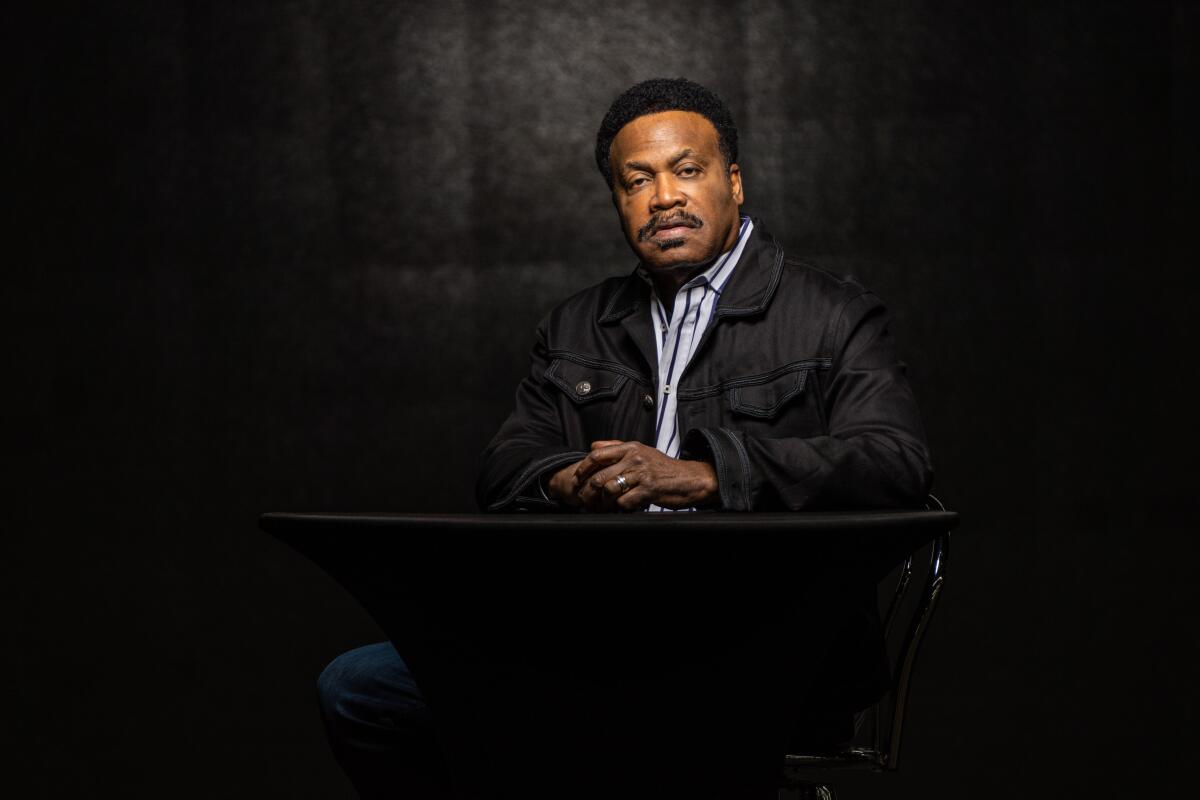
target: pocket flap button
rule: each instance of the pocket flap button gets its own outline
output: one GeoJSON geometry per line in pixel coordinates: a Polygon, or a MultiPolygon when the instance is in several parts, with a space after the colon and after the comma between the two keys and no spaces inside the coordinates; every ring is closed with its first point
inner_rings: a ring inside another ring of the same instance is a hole
{"type": "Polygon", "coordinates": [[[585,396],[591,392],[592,388],[591,384],[587,381],[581,381],[574,386],[578,395],[585,396]]]}

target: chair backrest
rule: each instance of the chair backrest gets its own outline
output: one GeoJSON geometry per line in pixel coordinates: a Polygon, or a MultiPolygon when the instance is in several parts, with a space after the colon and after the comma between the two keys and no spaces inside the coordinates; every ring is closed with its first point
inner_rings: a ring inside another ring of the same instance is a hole
{"type": "MultiPolygon", "coordinates": [[[[903,614],[906,624],[893,667],[893,681],[890,693],[875,707],[871,742],[875,767],[892,771],[898,767],[900,746],[912,674],[921,643],[944,586],[950,541],[949,532],[943,532],[929,544],[929,562],[922,589],[913,608],[904,616],[904,602],[912,581],[914,556],[909,556],[900,566],[895,586],[883,620],[885,639],[893,641],[893,630],[903,614]]],[[[927,510],[946,510],[936,497],[929,495],[926,506],[927,510]]]]}
{"type": "MultiPolygon", "coordinates": [[[[900,636],[893,664],[893,680],[890,692],[874,706],[860,714],[854,746],[838,751],[813,754],[789,754],[785,760],[785,769],[791,779],[796,778],[796,770],[852,768],[894,771],[898,766],[900,746],[912,674],[920,646],[944,586],[949,548],[949,531],[940,534],[928,545],[929,561],[920,595],[913,602],[905,603],[913,578],[914,556],[908,556],[898,569],[896,582],[883,621],[885,637],[891,645],[900,636]],[[893,631],[900,624],[904,625],[903,631],[893,631]]],[[[945,511],[944,506],[935,496],[929,495],[926,510],[945,511]]]]}

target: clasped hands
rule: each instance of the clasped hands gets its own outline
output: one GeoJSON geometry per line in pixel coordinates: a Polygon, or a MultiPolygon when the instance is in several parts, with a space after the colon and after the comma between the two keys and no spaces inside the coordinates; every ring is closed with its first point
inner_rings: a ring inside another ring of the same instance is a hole
{"type": "Polygon", "coordinates": [[[639,442],[624,442],[617,440],[604,440],[591,443],[591,451],[585,458],[554,473],[546,484],[550,495],[567,506],[595,511],[638,511],[654,504],[667,508],[685,508],[706,504],[717,494],[718,486],[714,469],[708,462],[671,458],[660,451],[639,442]]]}

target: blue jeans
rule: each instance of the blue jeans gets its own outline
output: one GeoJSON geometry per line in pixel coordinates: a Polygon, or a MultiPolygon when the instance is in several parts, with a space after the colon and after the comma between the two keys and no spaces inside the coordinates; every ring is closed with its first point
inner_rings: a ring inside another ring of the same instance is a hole
{"type": "Polygon", "coordinates": [[[414,798],[434,800],[450,796],[446,768],[435,738],[431,714],[407,666],[390,642],[385,641],[351,650],[334,659],[318,678],[319,705],[330,743],[336,758],[362,798],[414,798]]]}

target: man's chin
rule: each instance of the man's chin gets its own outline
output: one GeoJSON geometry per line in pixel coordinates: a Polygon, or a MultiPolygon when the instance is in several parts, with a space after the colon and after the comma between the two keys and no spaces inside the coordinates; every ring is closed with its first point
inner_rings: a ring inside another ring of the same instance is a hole
{"type": "Polygon", "coordinates": [[[654,242],[659,251],[665,251],[682,247],[687,244],[687,239],[683,237],[677,237],[679,238],[667,239],[654,242]]]}
{"type": "Polygon", "coordinates": [[[688,242],[681,240],[668,240],[661,243],[655,243],[654,248],[648,248],[643,254],[642,261],[645,266],[653,271],[666,271],[678,269],[690,269],[712,260],[711,256],[707,258],[701,253],[696,253],[694,248],[685,246],[688,242]]]}

